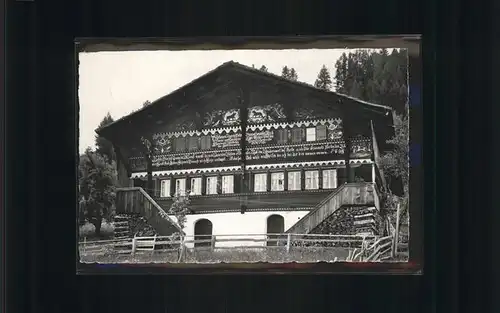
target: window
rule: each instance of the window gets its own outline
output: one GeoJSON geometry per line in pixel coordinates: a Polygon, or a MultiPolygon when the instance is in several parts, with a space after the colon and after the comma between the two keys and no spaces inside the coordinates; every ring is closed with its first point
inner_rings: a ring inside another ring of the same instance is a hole
{"type": "Polygon", "coordinates": [[[188,143],[188,147],[189,151],[193,151],[198,149],[198,137],[194,136],[192,136],[191,138],[190,136],[188,143]]]}
{"type": "Polygon", "coordinates": [[[327,138],[327,126],[325,125],[320,125],[316,127],[316,140],[318,141],[322,140],[326,140],[327,138]]]}
{"type": "Polygon", "coordinates": [[[217,194],[217,176],[209,176],[211,177],[207,177],[206,192],[207,195],[216,194],[217,194]]]}
{"type": "Polygon", "coordinates": [[[278,173],[271,173],[271,191],[283,191],[284,189],[284,173],[282,172],[278,173]]]}
{"type": "Polygon", "coordinates": [[[288,131],[287,129],[280,129],[276,130],[276,140],[277,144],[285,144],[287,143],[288,131]]]}
{"type": "Polygon", "coordinates": [[[292,143],[298,143],[302,142],[302,128],[296,128],[292,129],[292,143]]]}
{"type": "Polygon", "coordinates": [[[181,152],[186,150],[186,138],[182,137],[180,137],[175,139],[175,151],[177,152],[181,152]]]}
{"type": "Polygon", "coordinates": [[[170,180],[161,180],[160,183],[160,197],[170,197],[170,180]]]}
{"type": "Polygon", "coordinates": [[[191,178],[191,190],[190,195],[201,195],[202,183],[202,179],[198,177],[199,178],[191,178]]]}
{"type": "Polygon", "coordinates": [[[310,128],[307,128],[306,131],[306,141],[308,142],[317,140],[316,139],[316,128],[314,127],[310,128]]]}
{"type": "Polygon", "coordinates": [[[306,171],[305,174],[305,189],[318,189],[319,187],[319,172],[317,171],[306,171]]]}
{"type": "Polygon", "coordinates": [[[234,176],[230,175],[226,176],[222,176],[222,192],[223,194],[234,193],[234,176]]]}
{"type": "Polygon", "coordinates": [[[200,141],[201,149],[205,150],[210,149],[211,149],[211,140],[210,136],[202,136],[200,141]]]}
{"type": "Polygon", "coordinates": [[[299,171],[296,171],[292,172],[288,172],[288,190],[301,190],[301,172],[299,171]]]}
{"type": "Polygon", "coordinates": [[[266,173],[262,173],[260,174],[255,174],[254,177],[254,191],[257,192],[263,192],[267,191],[267,175],[266,173]]]}
{"type": "Polygon", "coordinates": [[[176,185],[175,192],[177,196],[185,196],[186,192],[186,179],[177,179],[176,181],[176,185]]]}
{"type": "Polygon", "coordinates": [[[337,172],[335,169],[331,169],[329,170],[324,170],[322,171],[323,175],[323,189],[328,189],[337,188],[337,172]]]}

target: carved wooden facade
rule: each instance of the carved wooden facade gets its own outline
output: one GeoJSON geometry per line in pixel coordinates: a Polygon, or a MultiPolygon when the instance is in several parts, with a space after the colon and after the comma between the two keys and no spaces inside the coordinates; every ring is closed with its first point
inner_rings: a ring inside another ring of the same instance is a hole
{"type": "Polygon", "coordinates": [[[373,164],[375,160],[373,144],[378,142],[371,124],[382,131],[381,140],[387,138],[387,108],[370,107],[368,111],[355,100],[339,96],[333,93],[316,90],[312,87],[300,83],[285,81],[277,77],[229,62],[172,95],[160,99],[145,109],[107,127],[100,132],[115,144],[129,176],[136,184],[147,178],[147,165],[150,161],[155,184],[151,193],[162,206],[169,207],[174,194],[191,190],[193,213],[226,211],[311,209],[336,187],[350,179],[347,171],[356,172],[353,178],[371,181],[375,177],[373,164]],[[142,136],[149,137],[154,149],[150,159],[146,158],[137,139],[142,136]]]}

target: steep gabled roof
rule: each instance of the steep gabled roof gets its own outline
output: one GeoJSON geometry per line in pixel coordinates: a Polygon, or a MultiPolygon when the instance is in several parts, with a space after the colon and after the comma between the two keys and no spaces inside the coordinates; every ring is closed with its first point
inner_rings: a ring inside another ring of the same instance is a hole
{"type": "Polygon", "coordinates": [[[234,69],[252,75],[256,75],[266,77],[292,86],[304,88],[326,95],[333,95],[341,99],[351,100],[350,102],[358,103],[362,108],[379,114],[388,115],[393,111],[390,107],[382,105],[371,103],[342,94],[336,92],[324,90],[303,82],[297,81],[292,81],[275,74],[267,72],[232,61],[228,61],[199,77],[177,89],[166,95],[154,101],[149,105],[120,118],[102,128],[95,130],[99,135],[134,117],[153,109],[157,106],[164,104],[164,100],[173,97],[178,94],[185,92],[188,87],[192,87],[206,78],[221,71],[234,69]]]}

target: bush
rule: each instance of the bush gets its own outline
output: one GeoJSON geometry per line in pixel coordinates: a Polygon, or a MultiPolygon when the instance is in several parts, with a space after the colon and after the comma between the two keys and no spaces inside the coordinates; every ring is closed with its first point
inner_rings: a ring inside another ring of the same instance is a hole
{"type": "MultiPolygon", "coordinates": [[[[79,229],[79,235],[81,239],[85,238],[94,238],[96,237],[95,230],[95,226],[92,224],[87,222],[82,226],[79,229]]],[[[104,220],[101,225],[101,234],[100,238],[108,238],[113,237],[114,233],[114,226],[110,223],[109,223],[105,220],[104,220]]]]}

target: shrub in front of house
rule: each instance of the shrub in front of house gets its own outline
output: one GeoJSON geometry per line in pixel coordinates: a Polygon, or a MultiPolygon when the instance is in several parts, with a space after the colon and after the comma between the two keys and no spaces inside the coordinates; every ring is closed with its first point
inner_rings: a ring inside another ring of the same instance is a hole
{"type": "MultiPolygon", "coordinates": [[[[82,241],[85,237],[87,240],[92,239],[97,239],[97,237],[95,233],[95,226],[92,224],[87,222],[82,226],[80,226],[79,231],[79,236],[82,241]]],[[[113,237],[114,235],[114,226],[110,223],[109,223],[105,220],[101,223],[101,228],[100,235],[99,239],[109,239],[113,237]]]]}

